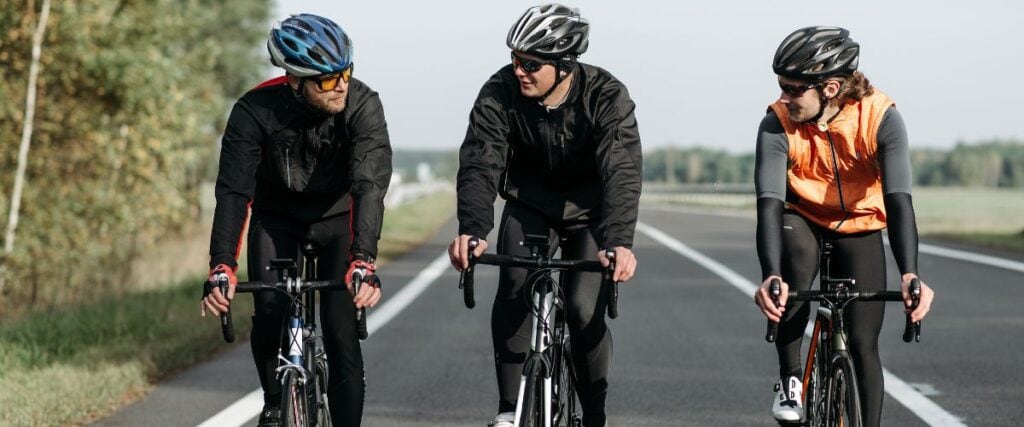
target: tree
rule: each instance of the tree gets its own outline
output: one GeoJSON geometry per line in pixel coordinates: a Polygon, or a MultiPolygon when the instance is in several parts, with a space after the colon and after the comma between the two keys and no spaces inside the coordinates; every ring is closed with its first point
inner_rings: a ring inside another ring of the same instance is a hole
{"type": "MultiPolygon", "coordinates": [[[[48,71],[40,74],[31,154],[25,166],[26,185],[18,230],[18,243],[6,261],[8,285],[1,297],[0,315],[17,308],[55,305],[125,289],[136,279],[127,277],[129,262],[153,242],[175,234],[198,219],[199,187],[216,155],[216,142],[231,102],[246,89],[255,85],[266,70],[265,41],[271,1],[165,0],[134,2],[119,0],[82,0],[53,3],[39,64],[48,71]]],[[[25,13],[0,15],[0,66],[7,76],[0,83],[0,98],[25,100],[29,65],[28,42],[31,25],[25,13]]],[[[16,163],[13,123],[22,123],[21,112],[6,103],[0,103],[0,170],[13,170],[16,163]]],[[[34,9],[32,0],[0,0],[0,11],[34,9]]],[[[13,176],[0,176],[0,188],[11,188],[13,176]]]]}

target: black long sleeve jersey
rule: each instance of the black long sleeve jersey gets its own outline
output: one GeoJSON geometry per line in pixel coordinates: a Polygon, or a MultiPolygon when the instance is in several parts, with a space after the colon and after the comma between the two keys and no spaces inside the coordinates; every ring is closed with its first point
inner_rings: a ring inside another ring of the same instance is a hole
{"type": "Polygon", "coordinates": [[[579,63],[575,69],[571,88],[564,102],[556,108],[549,108],[521,95],[518,81],[511,65],[503,67],[486,82],[480,92],[470,115],[468,130],[460,151],[460,166],[457,178],[459,233],[484,238],[493,227],[493,203],[499,191],[503,198],[530,206],[560,225],[597,222],[600,230],[599,243],[605,248],[632,245],[641,189],[641,144],[634,113],[635,107],[624,85],[608,72],[595,66],[579,63]]]}
{"type": "Polygon", "coordinates": [[[377,93],[356,78],[350,79],[345,110],[335,115],[325,114],[300,101],[283,78],[270,81],[250,91],[237,101],[230,115],[222,141],[219,171],[215,192],[217,201],[211,239],[211,267],[221,264],[235,267],[249,206],[257,214],[264,211],[307,223],[351,211],[352,253],[375,256],[382,223],[383,201],[392,173],[392,153],[382,106],[377,93]]]}

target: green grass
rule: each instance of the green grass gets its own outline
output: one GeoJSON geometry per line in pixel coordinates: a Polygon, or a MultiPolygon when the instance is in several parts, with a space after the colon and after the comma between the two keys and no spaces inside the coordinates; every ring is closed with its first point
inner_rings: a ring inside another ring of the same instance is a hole
{"type": "Polygon", "coordinates": [[[957,233],[939,233],[928,235],[937,239],[970,244],[978,246],[1021,253],[1024,254],[1024,232],[1012,234],[978,233],[959,234],[957,233]]]}
{"type": "Polygon", "coordinates": [[[382,235],[379,245],[378,252],[379,264],[386,265],[387,260],[416,248],[428,239],[443,225],[449,220],[454,213],[456,206],[456,201],[454,193],[441,193],[428,196],[395,208],[388,209],[385,214],[382,235]]]}
{"type": "MultiPolygon", "coordinates": [[[[59,425],[86,419],[107,412],[128,398],[141,395],[155,382],[224,348],[216,321],[199,317],[199,285],[202,275],[168,288],[127,295],[121,298],[60,311],[28,314],[17,322],[0,326],[0,388],[0,418],[10,425],[59,425]]],[[[251,299],[242,298],[234,306],[235,312],[252,312],[251,299]]],[[[234,316],[239,333],[249,330],[248,316],[234,316]]]]}
{"type": "Polygon", "coordinates": [[[999,234],[1006,235],[1017,234],[1024,230],[1024,189],[965,188],[961,187],[946,188],[930,187],[918,187],[913,190],[914,205],[920,231],[924,234],[950,233],[955,234],[999,234]]]}
{"type": "MultiPolygon", "coordinates": [[[[115,299],[54,311],[29,313],[0,327],[0,425],[60,425],[84,423],[108,415],[120,406],[145,395],[159,380],[228,348],[222,341],[220,329],[214,319],[199,317],[199,285],[203,279],[203,272],[199,270],[192,279],[126,294],[115,299]]],[[[380,247],[382,264],[428,239],[454,212],[454,197],[450,194],[438,194],[387,211],[380,247]]],[[[251,325],[252,298],[238,298],[233,305],[236,336],[246,337],[251,325]]]]}
{"type": "Polygon", "coordinates": [[[928,237],[1009,251],[1024,253],[1024,201],[1024,192],[1020,189],[968,188],[958,187],[950,188],[921,187],[914,189],[914,205],[920,233],[928,237]]]}

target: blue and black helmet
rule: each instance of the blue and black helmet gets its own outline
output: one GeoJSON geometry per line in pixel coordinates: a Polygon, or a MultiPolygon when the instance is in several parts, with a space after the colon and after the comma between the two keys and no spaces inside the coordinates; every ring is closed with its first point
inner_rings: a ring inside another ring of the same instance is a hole
{"type": "Polygon", "coordinates": [[[353,50],[351,41],[340,26],[327,18],[311,14],[300,14],[291,16],[271,29],[267,45],[273,64],[285,69],[288,73],[300,77],[306,77],[339,72],[351,66],[352,62],[353,50]]]}

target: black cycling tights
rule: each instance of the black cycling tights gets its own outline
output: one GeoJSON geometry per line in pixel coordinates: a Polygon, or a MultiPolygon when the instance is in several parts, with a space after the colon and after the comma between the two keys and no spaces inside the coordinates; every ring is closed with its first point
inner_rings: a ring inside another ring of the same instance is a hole
{"type": "MultiPolygon", "coordinates": [[[[830,266],[832,278],[855,278],[857,291],[880,291],[886,288],[885,254],[880,231],[850,235],[834,233],[809,222],[794,212],[787,211],[783,217],[783,243],[782,276],[792,290],[808,290],[818,273],[820,242],[822,238],[834,241],[830,266]]],[[[878,338],[883,320],[885,302],[863,302],[855,301],[846,307],[845,314],[853,361],[856,369],[865,427],[878,426],[883,399],[883,378],[878,349],[878,338]]],[[[780,326],[776,345],[780,362],[780,377],[791,376],[801,377],[803,367],[800,362],[800,346],[809,317],[811,304],[795,301],[788,309],[780,326]]]]}
{"type": "MultiPolygon", "coordinates": [[[[299,246],[307,241],[318,247],[317,277],[321,280],[343,280],[347,267],[348,253],[351,242],[348,213],[333,217],[311,224],[299,223],[276,215],[254,213],[248,238],[248,269],[251,280],[278,281],[277,272],[265,270],[271,258],[293,258],[302,266],[303,256],[299,246]]],[[[320,324],[329,367],[328,400],[333,423],[337,426],[359,426],[363,409],[365,381],[360,345],[355,330],[353,297],[345,290],[318,292],[320,324]]],[[[280,404],[281,390],[275,376],[278,350],[282,343],[282,322],[288,314],[289,298],[280,292],[268,291],[255,294],[255,311],[251,336],[252,351],[264,393],[265,403],[275,406],[280,404]]]]}
{"type": "MultiPolygon", "coordinates": [[[[608,300],[607,292],[602,290],[600,273],[577,273],[566,275],[566,282],[562,286],[568,306],[567,316],[581,403],[584,409],[584,426],[603,426],[605,422],[604,405],[608,386],[607,377],[612,355],[612,341],[604,316],[608,300]]],[[[524,361],[531,348],[532,321],[530,304],[524,295],[526,269],[503,269],[500,274],[499,286],[492,312],[492,335],[500,397],[499,412],[514,412],[524,361]]],[[[503,212],[499,234],[497,253],[528,256],[530,250],[520,245],[526,234],[548,235],[551,246],[551,256],[560,245],[562,258],[595,260],[599,249],[595,239],[596,228],[583,226],[568,230],[552,228],[543,216],[529,208],[509,202],[503,212]]]]}

